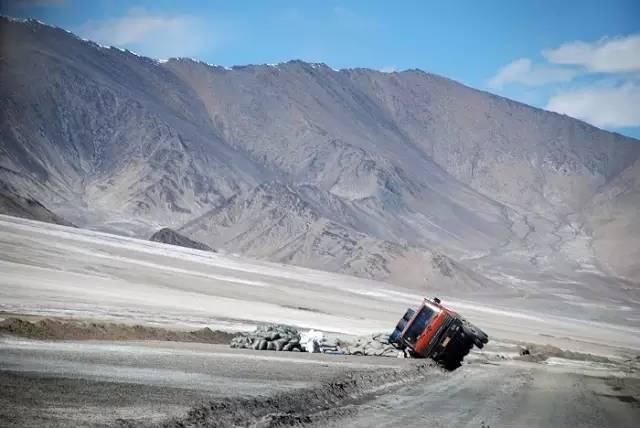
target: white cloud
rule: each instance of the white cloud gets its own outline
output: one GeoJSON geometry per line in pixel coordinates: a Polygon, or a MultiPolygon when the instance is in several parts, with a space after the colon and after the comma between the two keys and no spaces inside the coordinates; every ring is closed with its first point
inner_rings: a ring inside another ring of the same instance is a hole
{"type": "Polygon", "coordinates": [[[640,86],[632,81],[616,87],[590,87],[564,92],[552,97],[547,104],[546,109],[571,116],[585,121],[600,127],[608,127],[615,128],[640,126],[640,86]]]}
{"type": "Polygon", "coordinates": [[[580,41],[565,43],[555,49],[545,50],[542,55],[550,62],[556,64],[584,66],[588,71],[613,73],[620,72],[631,72],[640,71],[640,33],[624,37],[610,38],[604,38],[591,43],[580,41]]]}
{"type": "MultiPolygon", "coordinates": [[[[557,93],[547,100],[546,109],[574,117],[604,128],[640,127],[640,33],[631,35],[605,38],[592,42],[578,41],[564,43],[556,48],[541,51],[544,61],[535,64],[528,58],[520,58],[503,67],[495,76],[488,81],[488,86],[495,89],[501,89],[510,83],[532,87],[537,86],[546,86],[538,92],[543,96],[551,89],[557,93]]],[[[521,88],[509,88],[509,94],[518,93],[521,88]]]]}
{"type": "Polygon", "coordinates": [[[397,71],[397,69],[395,66],[391,65],[389,66],[385,66],[378,70],[384,73],[392,73],[397,71]]]}
{"type": "Polygon", "coordinates": [[[132,49],[144,55],[157,58],[198,55],[209,49],[217,46],[221,40],[223,32],[220,28],[213,29],[214,24],[205,22],[198,17],[189,15],[167,15],[150,13],[143,8],[130,9],[126,15],[117,18],[86,22],[76,30],[81,36],[104,45],[112,45],[132,49]]]}
{"type": "Polygon", "coordinates": [[[488,83],[490,87],[498,89],[509,83],[517,83],[531,86],[535,86],[558,82],[566,82],[570,81],[579,73],[573,68],[560,67],[542,64],[534,64],[529,58],[520,58],[503,67],[494,77],[490,79],[488,83]]]}

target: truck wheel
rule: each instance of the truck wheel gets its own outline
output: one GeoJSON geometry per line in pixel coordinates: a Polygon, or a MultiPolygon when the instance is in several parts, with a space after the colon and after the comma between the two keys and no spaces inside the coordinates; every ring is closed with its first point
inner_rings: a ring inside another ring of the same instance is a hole
{"type": "Polygon", "coordinates": [[[484,347],[484,343],[478,336],[474,337],[474,342],[475,346],[476,346],[480,349],[482,349],[484,347]]]}
{"type": "Polygon", "coordinates": [[[478,328],[474,325],[465,320],[464,319],[464,324],[465,330],[469,330],[473,335],[479,338],[481,342],[485,344],[488,343],[488,335],[483,331],[478,328]]]}
{"type": "Polygon", "coordinates": [[[475,333],[467,326],[463,326],[463,327],[462,331],[464,336],[469,342],[473,342],[475,337],[476,337],[475,333]]]}

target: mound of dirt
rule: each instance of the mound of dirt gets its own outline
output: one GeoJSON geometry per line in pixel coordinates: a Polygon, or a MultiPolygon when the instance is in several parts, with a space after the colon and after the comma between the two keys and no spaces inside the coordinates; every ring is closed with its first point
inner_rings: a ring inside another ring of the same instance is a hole
{"type": "Polygon", "coordinates": [[[609,363],[612,361],[606,357],[559,349],[561,348],[549,345],[541,345],[529,344],[521,349],[520,356],[516,357],[516,359],[532,362],[542,362],[552,357],[560,358],[579,361],[587,361],[601,363],[609,363]]]}
{"type": "MultiPolygon", "coordinates": [[[[350,372],[315,387],[297,389],[269,396],[252,398],[228,398],[192,408],[185,417],[171,419],[157,425],[164,427],[221,427],[242,426],[265,427],[296,426],[311,424],[326,425],[328,420],[341,418],[354,412],[353,404],[363,401],[384,391],[389,391],[423,377],[433,378],[444,372],[431,361],[421,361],[407,368],[399,369],[384,369],[350,372]]],[[[119,426],[130,427],[145,426],[136,420],[122,420],[118,420],[119,426]]]]}
{"type": "Polygon", "coordinates": [[[15,317],[10,317],[0,322],[0,334],[7,334],[43,340],[148,340],[209,343],[216,344],[229,344],[234,334],[220,331],[214,331],[208,328],[192,331],[178,331],[146,326],[109,323],[102,323],[72,320],[44,319],[33,322],[15,317]]]}

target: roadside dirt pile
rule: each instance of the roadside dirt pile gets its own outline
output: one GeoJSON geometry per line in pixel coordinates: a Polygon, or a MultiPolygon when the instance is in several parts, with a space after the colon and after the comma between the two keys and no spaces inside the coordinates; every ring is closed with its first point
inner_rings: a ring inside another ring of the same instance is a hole
{"type": "Polygon", "coordinates": [[[529,344],[522,347],[520,353],[521,354],[515,358],[525,361],[534,362],[543,362],[552,357],[580,361],[587,361],[599,363],[611,363],[610,359],[606,357],[560,349],[560,348],[550,345],[543,345],[529,344]]]}
{"type": "Polygon", "coordinates": [[[102,323],[74,320],[60,320],[47,318],[34,322],[15,317],[9,317],[0,322],[0,334],[6,334],[44,340],[149,340],[222,344],[230,343],[233,334],[220,331],[214,331],[206,327],[195,331],[178,331],[146,326],[109,323],[102,323]]]}

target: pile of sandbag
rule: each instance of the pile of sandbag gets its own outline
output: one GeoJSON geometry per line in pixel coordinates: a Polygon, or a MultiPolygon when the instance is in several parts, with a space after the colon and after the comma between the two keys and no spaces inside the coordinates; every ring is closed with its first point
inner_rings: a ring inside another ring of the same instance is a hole
{"type": "Polygon", "coordinates": [[[336,339],[327,338],[325,334],[319,331],[309,330],[309,331],[301,333],[301,343],[304,350],[311,353],[321,353],[342,354],[346,354],[345,350],[340,347],[336,339]]]}
{"type": "Polygon", "coordinates": [[[231,340],[230,347],[259,350],[284,351],[304,351],[314,353],[323,353],[357,355],[376,356],[398,356],[398,350],[391,345],[387,334],[376,334],[368,336],[357,337],[351,341],[346,341],[329,338],[323,333],[319,331],[311,330],[301,333],[296,329],[282,325],[275,324],[258,327],[254,332],[242,333],[231,340]]]}
{"type": "Polygon", "coordinates": [[[300,334],[296,329],[282,325],[276,325],[259,326],[255,331],[241,334],[232,339],[230,345],[233,348],[239,348],[259,350],[286,351],[303,351],[300,334]]]}
{"type": "Polygon", "coordinates": [[[397,357],[399,351],[394,346],[389,343],[389,335],[387,334],[380,333],[369,336],[358,337],[353,342],[346,344],[346,348],[345,350],[347,354],[356,355],[387,356],[397,357]]]}

